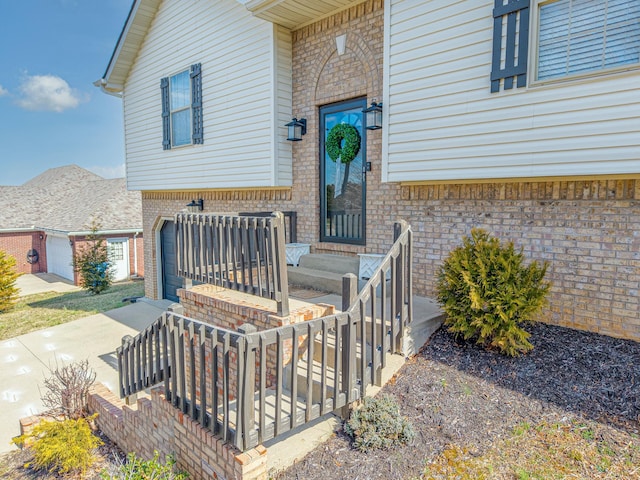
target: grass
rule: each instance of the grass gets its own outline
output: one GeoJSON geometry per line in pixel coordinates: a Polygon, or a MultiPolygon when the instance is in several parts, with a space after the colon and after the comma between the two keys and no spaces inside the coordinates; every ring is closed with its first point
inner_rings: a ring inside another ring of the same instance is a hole
{"type": "Polygon", "coordinates": [[[108,290],[98,295],[93,295],[85,291],[63,293],[49,292],[21,297],[14,308],[8,312],[0,314],[0,341],[34,331],[65,323],[83,317],[113,309],[123,306],[122,299],[128,297],[144,295],[144,284],[140,282],[126,282],[112,285],[108,290]]]}
{"type": "Polygon", "coordinates": [[[498,441],[481,454],[472,454],[467,447],[451,445],[426,465],[422,480],[432,480],[454,478],[465,480],[500,478],[514,478],[519,480],[616,478],[623,479],[640,478],[640,439],[626,435],[614,429],[607,428],[595,422],[568,421],[554,424],[542,423],[533,426],[525,422],[516,426],[510,437],[498,441]]]}

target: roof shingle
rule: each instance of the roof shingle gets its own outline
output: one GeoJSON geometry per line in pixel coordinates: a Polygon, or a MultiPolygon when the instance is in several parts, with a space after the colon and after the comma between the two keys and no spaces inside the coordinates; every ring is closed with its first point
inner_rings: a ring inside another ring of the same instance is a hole
{"type": "Polygon", "coordinates": [[[140,191],[127,191],[125,179],[105,179],[76,165],[49,169],[20,186],[0,186],[0,229],[26,229],[30,228],[56,230],[67,232],[88,231],[93,218],[97,221],[102,231],[117,230],[142,229],[142,212],[140,191]]]}

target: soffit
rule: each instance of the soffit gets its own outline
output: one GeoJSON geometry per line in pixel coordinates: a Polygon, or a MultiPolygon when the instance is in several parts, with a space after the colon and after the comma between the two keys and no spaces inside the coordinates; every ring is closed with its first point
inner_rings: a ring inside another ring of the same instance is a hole
{"type": "Polygon", "coordinates": [[[312,22],[351,5],[361,2],[363,0],[243,0],[237,0],[241,3],[255,16],[287,28],[293,30],[305,24],[312,22]]]}
{"type": "Polygon", "coordinates": [[[103,77],[107,81],[106,89],[112,91],[121,91],[136,57],[158,9],[161,0],[134,0],[133,4],[103,77]]]}

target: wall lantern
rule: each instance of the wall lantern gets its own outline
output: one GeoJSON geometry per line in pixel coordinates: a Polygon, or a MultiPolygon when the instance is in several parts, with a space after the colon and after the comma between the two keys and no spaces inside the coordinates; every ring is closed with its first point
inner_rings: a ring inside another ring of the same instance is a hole
{"type": "Polygon", "coordinates": [[[203,210],[203,199],[199,199],[196,201],[197,200],[192,200],[189,204],[185,205],[190,213],[196,213],[203,210]]]}
{"type": "Polygon", "coordinates": [[[375,101],[371,103],[371,106],[363,110],[363,113],[365,113],[366,119],[365,121],[366,129],[371,130],[376,130],[382,128],[382,103],[376,103],[375,101]]]}
{"type": "Polygon", "coordinates": [[[298,141],[302,140],[302,136],[306,134],[306,130],[307,122],[305,118],[298,120],[297,118],[293,118],[291,122],[288,123],[284,126],[288,127],[288,134],[287,141],[298,141]]]}

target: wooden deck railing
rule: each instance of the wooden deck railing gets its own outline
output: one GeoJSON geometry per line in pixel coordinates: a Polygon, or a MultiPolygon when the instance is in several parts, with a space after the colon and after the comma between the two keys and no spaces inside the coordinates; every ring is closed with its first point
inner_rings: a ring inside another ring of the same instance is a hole
{"type": "MultiPolygon", "coordinates": [[[[286,243],[297,243],[297,212],[293,211],[281,211],[284,217],[285,229],[285,235],[286,243]]],[[[261,217],[268,217],[273,215],[273,212],[239,212],[238,216],[261,217]]]]}
{"type": "Polygon", "coordinates": [[[200,282],[219,286],[271,299],[277,301],[277,312],[279,316],[285,316],[289,314],[284,222],[283,214],[277,212],[268,217],[231,216],[221,215],[189,214],[183,213],[176,215],[176,251],[177,275],[200,282]]]}
{"type": "Polygon", "coordinates": [[[381,370],[386,366],[386,354],[400,352],[404,327],[411,321],[412,312],[411,269],[412,239],[410,227],[399,222],[395,229],[395,242],[377,270],[358,295],[356,277],[350,273],[343,278],[343,311],[326,317],[259,332],[252,325],[244,324],[237,333],[166,312],[153,324],[134,338],[125,339],[117,351],[120,376],[120,392],[122,396],[130,395],[163,381],[167,400],[217,435],[244,451],[361,398],[369,385],[381,383],[381,370]]]}

